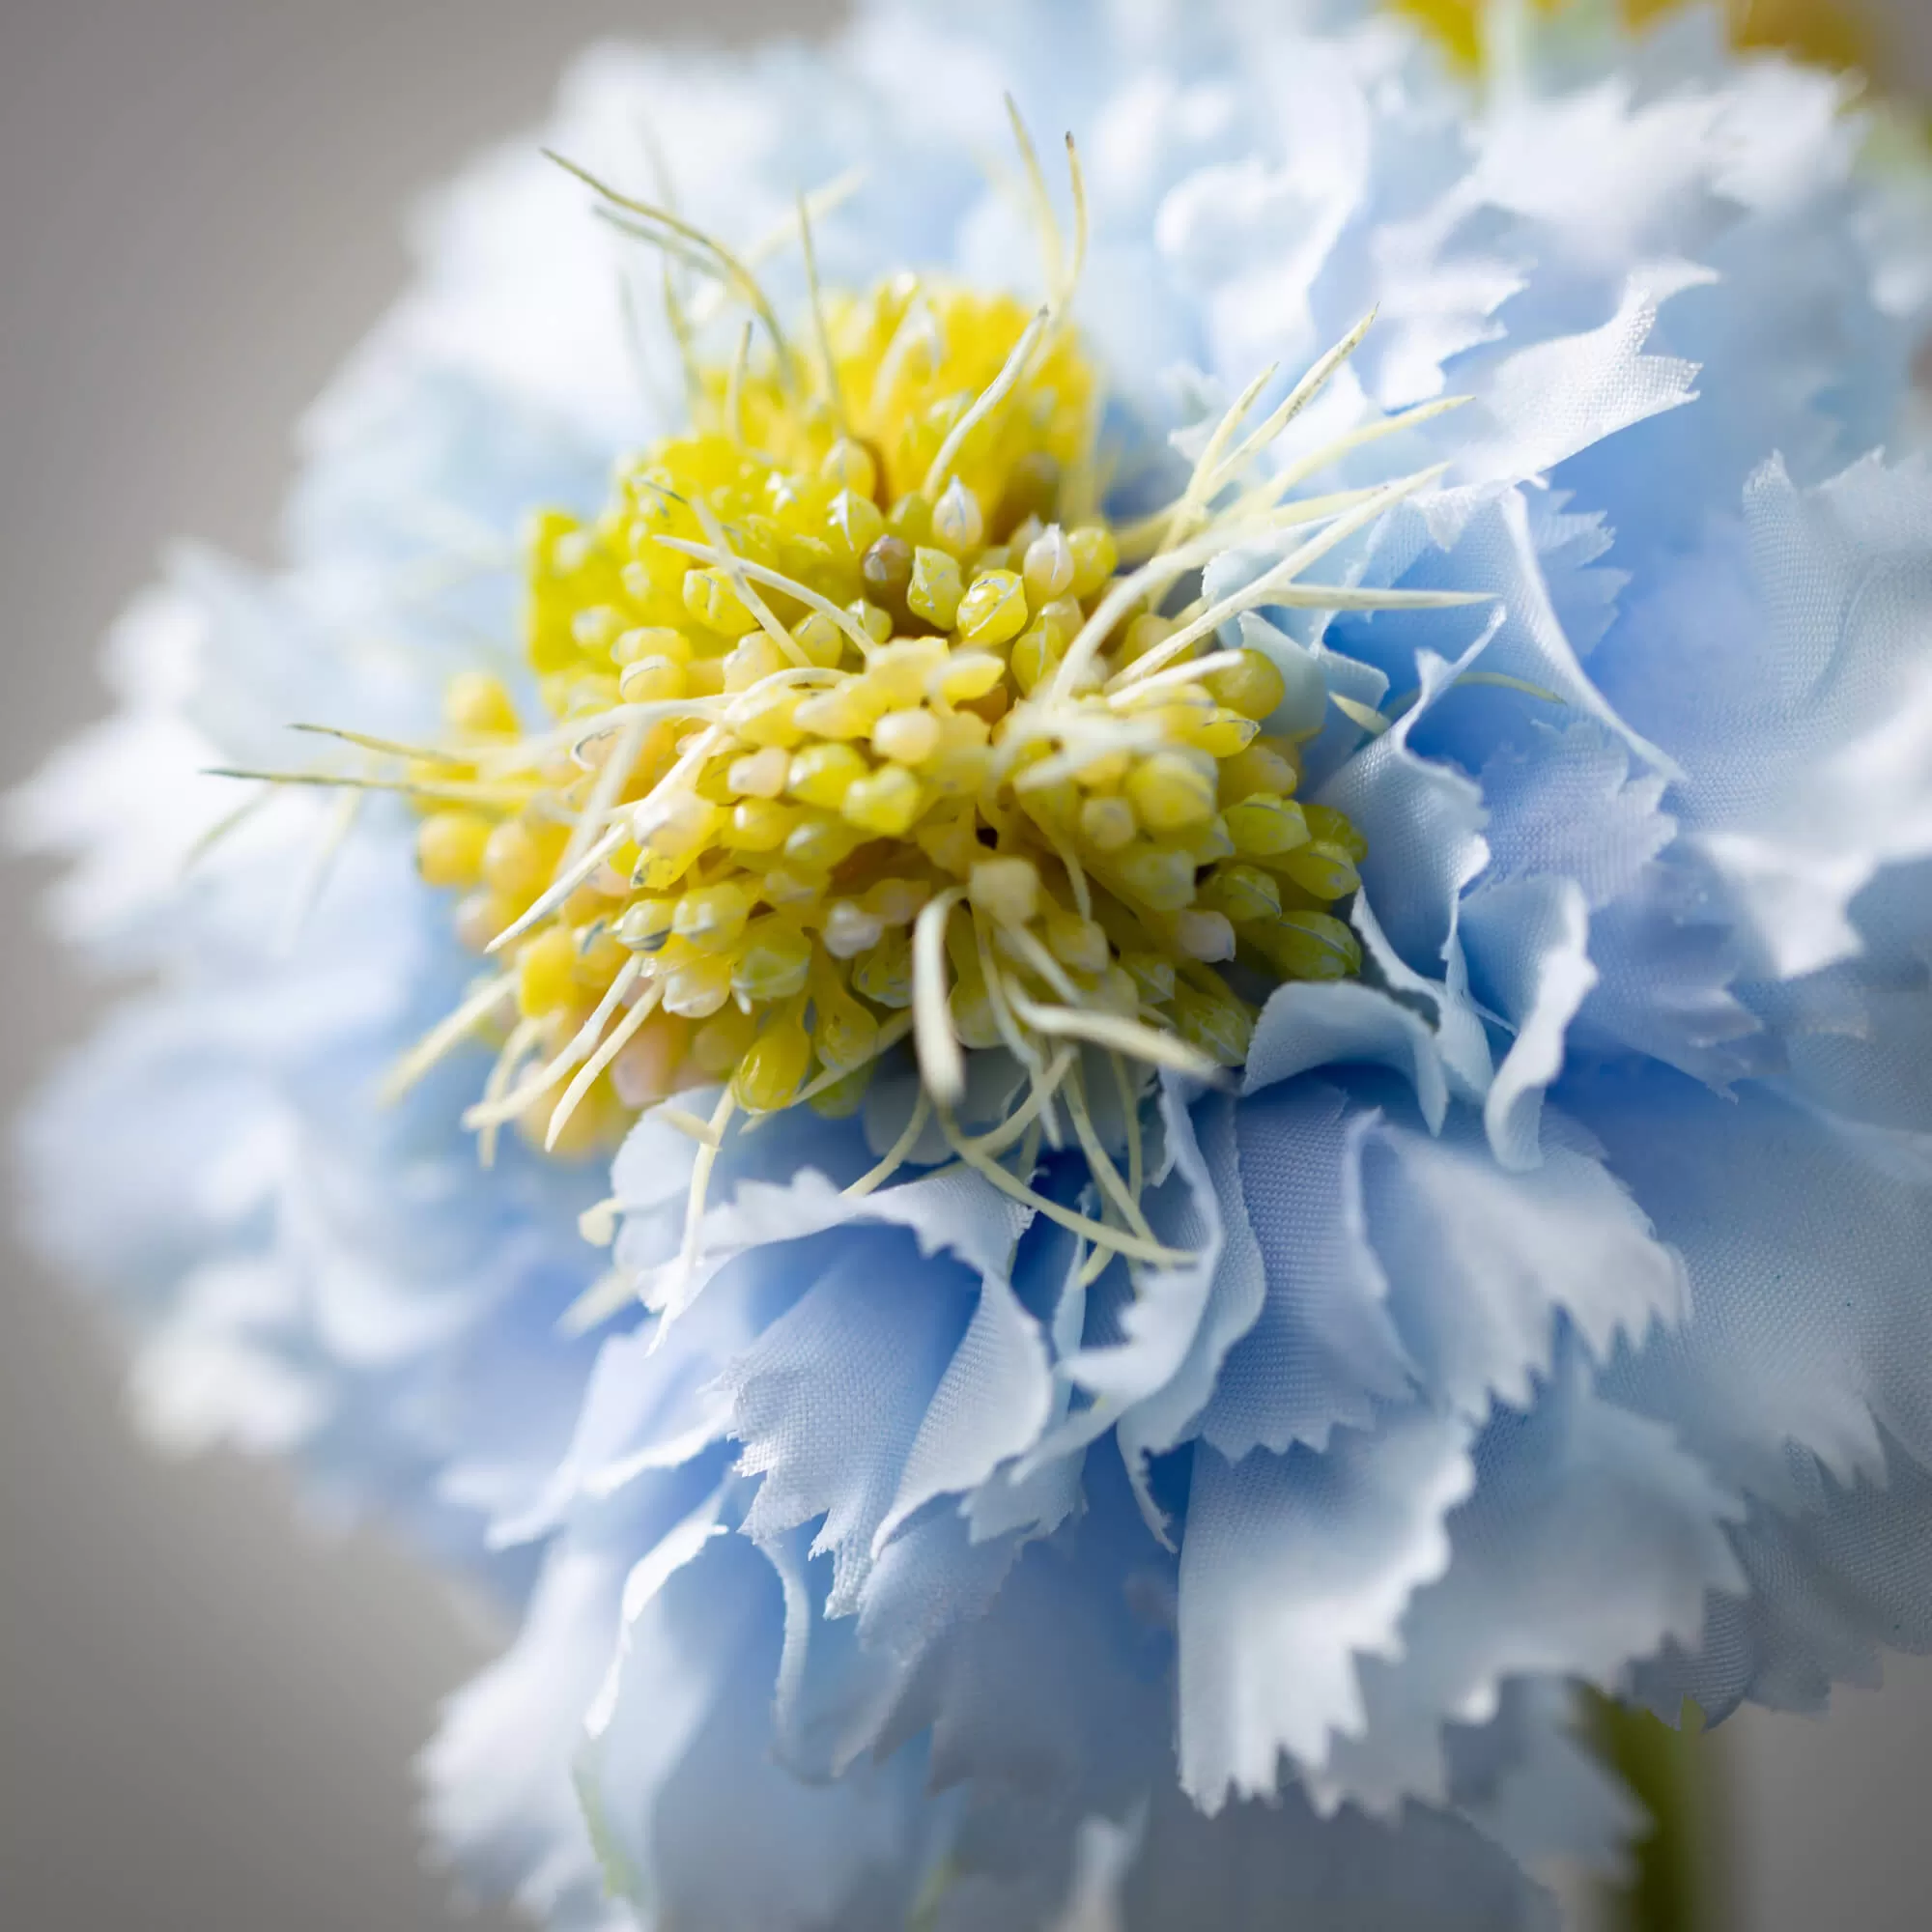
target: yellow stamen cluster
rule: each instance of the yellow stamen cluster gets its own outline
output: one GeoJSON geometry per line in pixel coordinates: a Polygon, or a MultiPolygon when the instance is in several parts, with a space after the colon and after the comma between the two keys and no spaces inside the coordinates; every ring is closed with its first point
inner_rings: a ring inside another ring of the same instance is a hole
{"type": "MultiPolygon", "coordinates": [[[[1840,68],[1870,64],[1872,45],[1868,10],[1857,0],[1724,0],[1721,9],[1738,46],[1780,48],[1810,61],[1840,68]]],[[[1498,16],[1506,31],[1521,32],[1523,24],[1479,0],[1398,0],[1398,8],[1433,30],[1457,57],[1472,66],[1508,59],[1510,49],[1496,44],[1498,16]]],[[[1689,0],[1621,0],[1615,11],[1631,28],[1639,28],[1689,4],[1689,0]]],[[[1528,14],[1560,15],[1575,0],[1531,0],[1528,14]]]]}
{"type": "Polygon", "coordinates": [[[510,967],[475,1021],[509,1026],[505,1056],[472,1124],[517,1121],[560,1144],[593,1145],[639,1109],[686,1086],[726,1079],[741,1108],[852,1107],[877,1056],[914,1031],[927,1088],[943,1107],[956,1094],[958,1049],[1004,1045],[1038,1078],[1075,1043],[1206,1073],[1243,1061],[1259,998],[1284,978],[1339,978],[1359,964],[1352,933],[1329,909],[1355,891],[1361,841],[1339,813],[1299,802],[1296,746],[1261,732],[1284,687],[1265,655],[1219,648],[1211,611],[1161,611],[1191,567],[1181,550],[1125,579],[1115,533],[1093,507],[1097,385],[1073,332],[1043,310],[901,277],[866,298],[826,306],[810,384],[792,349],[694,374],[694,428],[628,463],[595,522],[546,512],[528,537],[527,649],[549,718],[526,727],[495,679],[468,674],[449,688],[447,744],[411,768],[426,806],[417,847],[426,881],[461,892],[458,930],[510,967]]]}

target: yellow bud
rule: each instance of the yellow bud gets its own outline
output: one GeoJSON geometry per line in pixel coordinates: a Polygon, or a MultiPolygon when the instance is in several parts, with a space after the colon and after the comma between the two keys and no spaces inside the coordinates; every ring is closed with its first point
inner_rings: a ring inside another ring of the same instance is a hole
{"type": "Polygon", "coordinates": [[[973,1049],[984,1049],[1000,1044],[1003,1038],[997,1015],[976,959],[961,970],[950,992],[949,1005],[953,1028],[963,1045],[973,1049]]]}
{"type": "Polygon", "coordinates": [[[481,856],[482,878],[496,891],[506,895],[531,899],[547,885],[563,841],[560,832],[554,839],[536,834],[519,820],[509,819],[497,825],[490,832],[481,856]]]}
{"type": "Polygon", "coordinates": [[[579,649],[592,655],[607,655],[626,627],[622,613],[616,608],[606,605],[587,608],[577,611],[571,622],[572,637],[579,649]]]}
{"type": "Polygon", "coordinates": [[[691,644],[681,632],[668,626],[648,626],[629,630],[620,635],[611,646],[610,655],[621,668],[648,658],[662,658],[681,666],[689,664],[693,656],[691,644]]]}
{"type": "Polygon", "coordinates": [[[992,754],[986,746],[983,722],[970,714],[958,714],[945,722],[936,751],[921,768],[921,777],[935,796],[965,797],[979,791],[990,773],[992,754]],[[971,735],[971,726],[979,726],[979,737],[971,735]]]}
{"type": "Polygon", "coordinates": [[[1229,808],[1224,815],[1229,834],[1236,851],[1246,857],[1270,858],[1306,842],[1310,832],[1301,807],[1294,802],[1265,793],[1251,796],[1229,808]]]}
{"type": "Polygon", "coordinates": [[[792,628],[792,638],[811,664],[822,668],[836,668],[843,657],[846,641],[844,634],[823,611],[813,611],[792,628]]]}
{"type": "Polygon", "coordinates": [[[846,1070],[863,1065],[876,1054],[879,1028],[876,1019],[865,1007],[833,984],[814,991],[816,1045],[819,1059],[828,1070],[846,1070]]]}
{"type": "Polygon", "coordinates": [[[689,680],[683,665],[664,656],[648,656],[627,664],[619,679],[619,694],[625,703],[639,703],[680,699],[687,695],[689,680]]]}
{"type": "Polygon", "coordinates": [[[839,803],[840,814],[851,824],[881,837],[902,837],[917,816],[923,802],[920,784],[912,774],[899,765],[892,765],[853,781],[846,789],[839,803]]]}
{"type": "Polygon", "coordinates": [[[1252,1037],[1253,1023],[1246,1011],[1233,1002],[1208,994],[1190,985],[1178,987],[1173,1004],[1180,1037],[1209,1055],[1222,1066],[1237,1066],[1245,1060],[1252,1037]]]}
{"type": "Polygon", "coordinates": [[[1043,619],[1030,626],[1013,644],[1010,661],[1013,679],[1024,695],[1030,695],[1050,673],[1064,654],[1064,644],[1057,629],[1043,619]]]}
{"type": "Polygon", "coordinates": [[[891,531],[912,547],[927,542],[931,534],[932,503],[920,493],[915,492],[899,497],[888,514],[888,524],[891,531]]]}
{"type": "Polygon", "coordinates": [[[977,578],[958,604],[954,621],[963,642],[969,645],[998,645],[1011,640],[1028,626],[1029,612],[1025,588],[1020,578],[1009,570],[994,569],[977,578]]]}
{"type": "Polygon", "coordinates": [[[1232,710],[1218,709],[1181,733],[1181,741],[1218,760],[1237,755],[1255,739],[1259,727],[1253,721],[1232,710]]]}
{"type": "Polygon", "coordinates": [[[1118,651],[1117,664],[1122,668],[1148,654],[1174,634],[1178,627],[1173,620],[1151,612],[1142,612],[1128,623],[1118,651]]]}
{"type": "Polygon", "coordinates": [[[1209,672],[1204,681],[1218,703],[1249,720],[1263,720],[1280,706],[1287,690],[1282,675],[1272,662],[1258,649],[1241,649],[1238,664],[1209,672]]]}
{"type": "Polygon", "coordinates": [[[915,834],[915,840],[920,850],[943,871],[956,877],[965,877],[973,863],[984,852],[976,836],[974,817],[970,811],[959,811],[951,817],[929,819],[920,824],[915,834]]]}
{"type": "Polygon", "coordinates": [[[1105,932],[1098,923],[1056,903],[1050,902],[1044,916],[1045,938],[1049,949],[1058,959],[1076,970],[1095,974],[1105,971],[1110,955],[1105,932]]]}
{"type": "Polygon", "coordinates": [[[1178,752],[1160,752],[1146,758],[1125,778],[1123,791],[1141,824],[1153,833],[1179,831],[1202,823],[1213,814],[1215,800],[1213,774],[1178,752]]]}
{"type": "Polygon", "coordinates": [[[520,1010],[526,1017],[540,1017],[569,1004],[576,997],[575,969],[578,955],[568,931],[553,925],[525,940],[517,953],[517,998],[520,1010]]]}
{"type": "Polygon", "coordinates": [[[1171,929],[1174,944],[1182,956],[1208,963],[1232,959],[1236,950],[1236,938],[1233,924],[1221,912],[1195,907],[1182,912],[1174,919],[1171,929]]]}
{"type": "Polygon", "coordinates": [[[1057,639],[1057,654],[1064,654],[1065,648],[1078,635],[1086,620],[1084,611],[1078,600],[1070,595],[1053,600],[1041,607],[1038,612],[1038,621],[1048,626],[1057,639]]]}
{"type": "Polygon", "coordinates": [[[796,717],[800,699],[797,692],[781,688],[749,694],[731,708],[732,729],[739,738],[757,747],[775,747],[787,752],[806,735],[796,717]]]}
{"type": "Polygon", "coordinates": [[[962,557],[979,549],[984,538],[984,518],[976,495],[955,475],[947,486],[932,510],[931,524],[933,540],[956,557],[962,557]]]}
{"type": "Polygon", "coordinates": [[[1131,896],[1154,911],[1179,911],[1194,899],[1195,863],[1190,854],[1177,847],[1137,842],[1110,859],[1112,868],[1131,896]]]}
{"type": "Polygon", "coordinates": [[[739,996],[758,1003],[791,998],[805,988],[811,956],[811,945],[802,930],[788,920],[765,914],[750,923],[732,968],[732,989],[739,996]]]}
{"type": "Polygon", "coordinates": [[[756,619],[732,588],[727,573],[717,566],[691,570],[684,579],[682,596],[685,607],[703,627],[727,638],[742,637],[755,627],[756,619]]]}
{"type": "Polygon", "coordinates": [[[704,1018],[719,1011],[730,995],[730,962],[724,955],[716,953],[693,953],[681,959],[667,975],[663,1005],[667,1011],[692,1018],[704,1018]]]}
{"type": "Polygon", "coordinates": [[[808,734],[829,739],[849,740],[867,735],[879,716],[890,707],[888,698],[868,687],[865,677],[857,677],[799,700],[793,715],[800,728],[808,734]]]}
{"type": "Polygon", "coordinates": [[[902,931],[889,931],[855,962],[852,972],[852,987],[875,1004],[899,1011],[911,1004],[911,960],[909,940],[902,931]]]}
{"type": "Polygon", "coordinates": [[[874,543],[886,534],[885,519],[868,495],[862,495],[848,488],[840,490],[833,499],[828,515],[826,526],[833,554],[849,563],[861,558],[874,543]]]}
{"type": "Polygon", "coordinates": [[[773,639],[761,630],[755,630],[746,636],[724,659],[724,689],[728,693],[745,692],[774,673],[786,668],[788,662],[773,639]]]}
{"type": "Polygon", "coordinates": [[[950,703],[958,704],[982,696],[1000,683],[1005,673],[1005,666],[999,658],[987,652],[966,651],[951,655],[938,673],[938,695],[950,703]]]}
{"type": "Polygon", "coordinates": [[[930,895],[930,888],[914,879],[888,877],[877,881],[867,889],[860,901],[862,909],[886,926],[910,924],[930,895]]]}
{"type": "Polygon", "coordinates": [[[1094,991],[1094,998],[1102,1009],[1131,1018],[1137,1015],[1141,1003],[1139,988],[1133,977],[1119,962],[1109,966],[1101,976],[1094,991]]]}
{"type": "Polygon", "coordinates": [[[1119,563],[1118,548],[1110,530],[1102,525],[1077,526],[1067,534],[1074,566],[1071,595],[1083,599],[1094,596],[1113,575],[1119,563]]]}
{"type": "Polygon", "coordinates": [[[753,797],[741,800],[732,809],[729,824],[721,840],[729,850],[750,852],[773,851],[783,844],[795,822],[795,810],[771,799],[753,797]]]}
{"type": "Polygon", "coordinates": [[[1118,851],[1131,842],[1138,829],[1133,810],[1123,798],[1110,796],[1090,798],[1080,808],[1079,824],[1082,837],[1096,849],[1104,853],[1118,851]]]}
{"type": "Polygon", "coordinates": [[[808,907],[823,897],[830,887],[830,878],[826,872],[798,865],[788,859],[767,870],[762,876],[762,896],[773,906],[800,908],[808,907]]]}
{"type": "Polygon", "coordinates": [[[819,475],[825,480],[867,498],[874,497],[877,486],[877,468],[873,456],[865,443],[850,438],[842,438],[834,442],[820,463],[819,475]]]}
{"type": "Polygon", "coordinates": [[[662,950],[671,934],[677,901],[669,897],[654,897],[634,900],[619,918],[616,933],[620,943],[632,949],[654,953],[662,950]]]}
{"type": "Polygon", "coordinates": [[[1207,867],[1235,856],[1235,847],[1223,817],[1217,811],[1201,824],[1175,836],[1175,841],[1188,851],[1197,867],[1207,867]]]}
{"type": "Polygon", "coordinates": [[[1332,901],[1357,890],[1360,882],[1355,864],[1345,849],[1325,839],[1313,839],[1281,856],[1275,863],[1281,871],[1318,899],[1332,901]]]}
{"type": "Polygon", "coordinates": [[[576,953],[576,978],[581,985],[602,992],[628,961],[628,950],[617,940],[612,924],[601,919],[572,927],[572,939],[576,953]]]}
{"type": "Polygon", "coordinates": [[[727,784],[732,792],[741,796],[773,799],[780,796],[784,788],[790,761],[784,751],[775,746],[769,747],[732,761],[727,769],[727,784]]]}
{"type": "Polygon", "coordinates": [[[826,952],[835,959],[851,958],[876,946],[884,935],[885,923],[849,897],[835,900],[827,907],[822,928],[822,939],[826,952]]]}
{"type": "Polygon", "coordinates": [[[875,540],[861,558],[861,578],[868,598],[883,607],[901,608],[910,583],[913,567],[913,547],[900,535],[887,534],[875,540]]]}
{"type": "Polygon", "coordinates": [[[431,813],[417,828],[416,850],[418,868],[426,884],[438,888],[471,886],[481,877],[485,850],[493,829],[489,821],[473,811],[451,810],[431,813]]]}
{"type": "Polygon", "coordinates": [[[1046,784],[1030,785],[1018,795],[1018,802],[1027,815],[1040,826],[1059,832],[1070,830],[1078,823],[1082,802],[1078,789],[1069,779],[1062,779],[1046,784]]]}
{"type": "Polygon", "coordinates": [[[788,1105],[805,1080],[811,1060],[811,1044],[801,1023],[789,1016],[775,1020],[762,1031],[745,1055],[731,1083],[740,1104],[753,1113],[774,1111],[788,1105]]]}
{"type": "Polygon", "coordinates": [[[694,1032],[691,1043],[692,1059],[701,1072],[714,1080],[729,1077],[749,1050],[757,1032],[756,1018],[733,1006],[725,1007],[694,1032]]]}
{"type": "Polygon", "coordinates": [[[936,639],[906,639],[894,641],[873,655],[863,682],[881,702],[882,708],[898,709],[918,704],[947,665],[949,654],[944,640],[936,639]]]}
{"type": "Polygon", "coordinates": [[[834,1121],[849,1119],[863,1107],[873,1070],[873,1064],[868,1060],[816,1093],[810,1103],[813,1111],[823,1119],[834,1121]]]}
{"type": "Polygon", "coordinates": [[[1172,1001],[1176,988],[1176,970],[1172,961],[1160,954],[1148,952],[1131,952],[1123,954],[1120,964],[1130,975],[1140,999],[1149,1005],[1163,1006],[1172,1001]]]}
{"type": "Polygon", "coordinates": [[[1254,866],[1237,864],[1219,866],[1200,893],[1200,903],[1226,915],[1237,924],[1273,918],[1281,910],[1280,888],[1272,875],[1254,866]]]}
{"type": "Polygon", "coordinates": [[[952,630],[963,594],[957,561],[942,550],[922,546],[914,551],[912,575],[907,592],[907,605],[912,611],[944,632],[952,630]]]}
{"type": "Polygon", "coordinates": [[[787,789],[792,796],[813,805],[837,810],[850,786],[867,774],[868,768],[862,755],[845,743],[810,744],[792,755],[787,775],[787,789]]]}
{"type": "Polygon", "coordinates": [[[1304,816],[1311,838],[1326,841],[1340,848],[1358,864],[1367,857],[1367,842],[1349,819],[1340,811],[1325,806],[1311,804],[1303,807],[1304,816]]]}
{"type": "Polygon", "coordinates": [[[854,851],[863,840],[863,835],[831,813],[814,812],[803,817],[787,837],[784,847],[785,864],[814,873],[827,872],[854,851]]]}
{"type": "Polygon", "coordinates": [[[501,679],[481,671],[465,671],[453,676],[445,687],[443,708],[445,721],[452,730],[467,735],[515,734],[520,726],[513,702],[501,679]]]}
{"type": "Polygon", "coordinates": [[[1360,948],[1350,928],[1331,916],[1317,912],[1295,910],[1284,912],[1277,921],[1252,929],[1249,935],[1265,957],[1286,979],[1328,980],[1350,977],[1360,970],[1360,948]]]}
{"type": "Polygon", "coordinates": [[[726,880],[689,891],[678,901],[673,920],[673,933],[692,947],[706,952],[721,952],[732,948],[745,928],[753,901],[749,890],[734,881],[726,880]]]}
{"type": "Polygon", "coordinates": [[[917,765],[928,758],[939,746],[942,730],[937,720],[929,711],[909,709],[886,713],[874,726],[871,735],[872,749],[878,755],[902,764],[917,765]]]}
{"type": "Polygon", "coordinates": [[[845,607],[848,614],[864,629],[874,644],[883,644],[892,635],[894,626],[890,613],[876,603],[865,597],[854,600],[845,607]]]}
{"type": "Polygon", "coordinates": [[[1024,551],[1023,575],[1030,601],[1041,605],[1067,594],[1072,589],[1075,574],[1075,557],[1070,543],[1060,526],[1054,524],[1033,538],[1024,551]]]}
{"type": "Polygon", "coordinates": [[[1037,908],[1039,890],[1038,872],[1031,861],[1018,856],[986,859],[972,866],[968,890],[972,903],[1002,923],[1024,925],[1033,919],[1037,908]]]}
{"type": "Polygon", "coordinates": [[[1075,780],[1082,789],[1094,792],[1112,790],[1125,779],[1132,767],[1132,756],[1124,751],[1116,750],[1097,753],[1088,758],[1074,773],[1075,780]]]}
{"type": "Polygon", "coordinates": [[[1248,747],[1222,762],[1218,777],[1219,795],[1224,802],[1235,803],[1260,793],[1271,793],[1283,799],[1293,795],[1299,777],[1292,761],[1266,743],[1251,743],[1248,747]]]}
{"type": "Polygon", "coordinates": [[[633,817],[632,830],[639,848],[639,861],[631,877],[634,888],[658,892],[679,880],[716,836],[724,817],[717,806],[688,793],[641,806],[633,817]]]}

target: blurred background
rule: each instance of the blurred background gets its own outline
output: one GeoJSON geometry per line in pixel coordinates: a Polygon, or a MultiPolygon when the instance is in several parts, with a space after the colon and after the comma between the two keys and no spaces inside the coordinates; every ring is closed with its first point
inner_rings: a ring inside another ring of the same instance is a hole
{"type": "MultiPolygon", "coordinates": [[[[95,640],[177,532],[270,561],[296,418],[403,282],[407,206],[476,148],[536,122],[570,53],[598,35],[687,32],[692,13],[660,0],[5,0],[0,9],[0,785],[10,785],[101,708],[95,640]]],[[[84,1308],[8,1242],[0,1299],[0,1929],[30,1932],[497,1932],[509,1918],[460,1911],[419,1861],[410,1766],[441,1697],[493,1652],[485,1621],[374,1532],[342,1536],[303,1520],[281,1473],[223,1457],[177,1466],[151,1461],[126,1432],[113,1350],[84,1308]]],[[[1735,1932],[1920,1932],[1932,1918],[1932,1838],[1920,1822],[1932,1760],[1932,1662],[1891,1662],[1885,1693],[1842,1692],[1824,1722],[1747,1714],[1719,1734],[1735,1932]]],[[[0,1112],[8,1115],[87,1017],[91,993],[16,909],[0,1012],[0,1112]]],[[[1889,88],[1932,93],[1932,0],[1869,0],[1878,71],[1889,88]]],[[[711,39],[823,28],[838,0],[709,0],[702,26],[711,39]]],[[[8,888],[17,910],[37,884],[14,867],[8,888]]],[[[1762,23],[1793,12],[1793,0],[1756,0],[1762,23]]]]}

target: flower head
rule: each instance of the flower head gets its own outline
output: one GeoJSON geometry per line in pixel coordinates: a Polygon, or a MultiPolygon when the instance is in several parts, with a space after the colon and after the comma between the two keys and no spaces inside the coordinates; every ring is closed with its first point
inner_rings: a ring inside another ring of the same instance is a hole
{"type": "Polygon", "coordinates": [[[1932,1643],[1914,1563],[1932,1446],[1918,1340],[1928,1225],[1926,659],[1932,481],[1902,443],[1932,276],[1830,80],[1676,34],[1672,78],[1656,44],[1578,32],[1480,101],[1386,19],[1302,33],[1249,8],[1061,4],[941,15],[883,4],[831,48],[737,65],[600,56],[573,81],[546,159],[492,161],[448,201],[422,282],[319,417],[281,579],[195,563],[130,625],[128,712],[30,794],[28,823],[81,857],[74,923],[173,979],[128,1009],[31,1122],[48,1230],[146,1320],[149,1406],[178,1427],[301,1450],[322,1479],[494,1572],[524,1627],[455,1707],[427,1762],[438,1838],[560,1926],[1260,1925],[1298,1899],[1372,1925],[1548,1923],[1531,1873],[1558,1857],[1614,1861],[1631,1812],[1567,1728],[1577,1682],[1658,1704],[1814,1701],[1882,1642],[1932,1643]],[[156,847],[218,832],[187,877],[100,865],[148,795],[156,847]],[[1004,89],[1079,140],[1063,188],[1014,153],[1004,89]],[[286,752],[288,723],[331,733],[310,765],[286,752]],[[673,177],[644,187],[640,120],[673,177]]]}

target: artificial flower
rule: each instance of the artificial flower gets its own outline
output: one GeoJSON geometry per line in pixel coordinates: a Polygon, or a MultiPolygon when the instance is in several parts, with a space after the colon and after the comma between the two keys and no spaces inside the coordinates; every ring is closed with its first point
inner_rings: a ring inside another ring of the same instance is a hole
{"type": "Polygon", "coordinates": [[[52,762],[15,808],[26,838],[71,860],[55,910],[77,944],[152,977],[26,1118],[39,1227],[136,1322],[141,1406],[167,1432],[298,1455],[319,1488],[493,1580],[521,1628],[425,1758],[432,1832],[468,1876],[563,1928],[1098,1927],[1549,1924],[1548,1869],[1617,1861],[1634,1811],[1571,1728],[1578,1683],[1656,1706],[1814,1705],[1889,1645],[1925,1645],[1932,1420],[1921,1289],[1932,1213],[1932,477],[1904,445],[1932,282],[1907,173],[1870,174],[1838,81],[1727,48],[1705,16],[1638,39],[1569,22],[1479,99],[1408,28],[1353,8],[993,4],[965,15],[883,0],[832,43],[730,59],[602,51],[575,71],[549,133],[485,160],[432,211],[417,282],[313,416],[278,574],[185,555],[114,639],[120,716],[52,762]],[[1026,129],[1072,130],[1065,172],[1026,129]]]}

